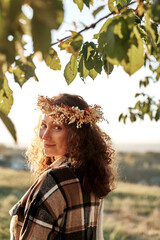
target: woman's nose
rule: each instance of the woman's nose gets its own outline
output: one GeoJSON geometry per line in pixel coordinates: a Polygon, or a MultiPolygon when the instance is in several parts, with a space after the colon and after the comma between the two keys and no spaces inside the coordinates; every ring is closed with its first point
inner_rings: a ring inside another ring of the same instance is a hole
{"type": "Polygon", "coordinates": [[[50,140],[51,138],[51,136],[50,129],[48,128],[43,132],[42,139],[46,140],[50,140]]]}

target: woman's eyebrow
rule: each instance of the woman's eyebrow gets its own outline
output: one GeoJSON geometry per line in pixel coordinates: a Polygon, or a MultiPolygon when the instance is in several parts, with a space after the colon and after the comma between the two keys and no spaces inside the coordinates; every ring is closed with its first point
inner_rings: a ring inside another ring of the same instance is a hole
{"type": "Polygon", "coordinates": [[[42,119],[41,122],[46,123],[46,121],[42,119]]]}

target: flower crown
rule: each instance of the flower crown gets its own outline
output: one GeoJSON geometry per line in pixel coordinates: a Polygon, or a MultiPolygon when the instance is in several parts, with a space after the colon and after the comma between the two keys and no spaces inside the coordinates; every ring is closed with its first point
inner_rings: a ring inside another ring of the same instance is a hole
{"type": "Polygon", "coordinates": [[[72,106],[72,107],[62,104],[61,105],[61,106],[56,105],[53,103],[51,98],[46,97],[39,95],[38,98],[37,106],[42,112],[42,113],[50,116],[53,118],[53,122],[57,124],[61,124],[66,123],[70,124],[76,122],[77,126],[77,128],[81,128],[82,124],[86,124],[90,123],[92,125],[91,126],[97,122],[104,120],[105,120],[103,116],[103,112],[101,111],[101,107],[97,105],[91,105],[86,108],[83,110],[81,110],[77,107],[72,106]]]}

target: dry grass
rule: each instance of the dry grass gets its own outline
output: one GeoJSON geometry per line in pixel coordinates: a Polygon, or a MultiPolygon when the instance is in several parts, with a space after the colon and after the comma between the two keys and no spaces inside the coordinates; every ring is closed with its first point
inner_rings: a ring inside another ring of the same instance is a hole
{"type": "MultiPolygon", "coordinates": [[[[105,240],[160,240],[160,225],[159,221],[160,217],[160,187],[148,186],[137,184],[119,183],[116,190],[112,193],[105,199],[104,212],[104,232],[105,240]]],[[[0,168],[0,234],[0,239],[5,240],[9,240],[9,227],[10,217],[8,213],[9,209],[13,206],[14,203],[18,201],[31,184],[31,178],[29,173],[25,171],[17,171],[9,169],[0,168]]]]}
{"type": "Polygon", "coordinates": [[[104,213],[104,228],[106,235],[106,240],[139,240],[160,240],[160,226],[159,222],[160,216],[160,187],[150,186],[146,186],[138,184],[119,183],[116,190],[105,199],[104,213]],[[107,237],[107,232],[109,233],[109,231],[111,232],[107,237]]]}
{"type": "Polygon", "coordinates": [[[28,172],[24,171],[16,171],[11,169],[3,168],[0,167],[0,216],[0,239],[4,240],[8,240],[9,238],[9,229],[10,217],[8,212],[11,208],[20,198],[25,192],[28,188],[30,186],[31,182],[30,174],[28,172]]]}

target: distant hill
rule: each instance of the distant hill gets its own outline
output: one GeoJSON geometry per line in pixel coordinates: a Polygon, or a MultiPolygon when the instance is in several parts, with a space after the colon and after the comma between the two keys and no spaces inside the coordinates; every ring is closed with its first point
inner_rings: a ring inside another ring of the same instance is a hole
{"type": "Polygon", "coordinates": [[[17,148],[7,147],[3,145],[0,145],[0,166],[5,167],[16,169],[20,169],[22,170],[27,169],[27,164],[25,158],[25,149],[21,149],[17,148]]]}
{"type": "MultiPolygon", "coordinates": [[[[150,185],[159,185],[160,187],[160,152],[129,152],[128,150],[124,152],[121,151],[117,153],[117,158],[119,166],[118,168],[119,176],[119,180],[124,182],[139,183],[150,185]]],[[[22,149],[8,148],[3,145],[0,145],[0,166],[15,169],[23,169],[27,170],[28,169],[27,164],[27,162],[25,158],[25,149],[22,149]]]]}
{"type": "Polygon", "coordinates": [[[159,185],[160,187],[160,153],[153,152],[139,153],[120,152],[117,154],[117,158],[119,162],[119,177],[121,181],[135,183],[139,183],[151,185],[159,185]]]}

